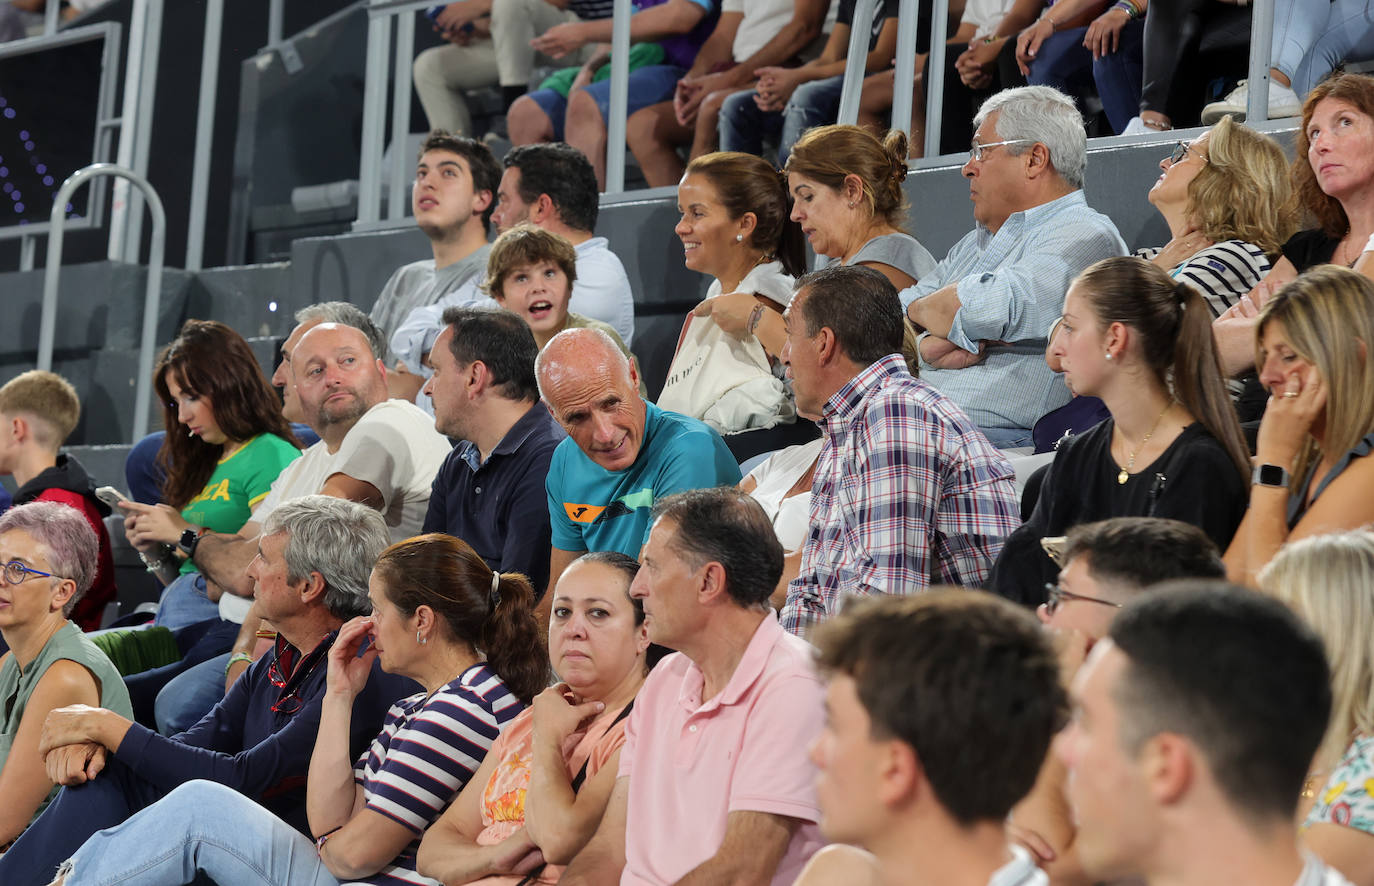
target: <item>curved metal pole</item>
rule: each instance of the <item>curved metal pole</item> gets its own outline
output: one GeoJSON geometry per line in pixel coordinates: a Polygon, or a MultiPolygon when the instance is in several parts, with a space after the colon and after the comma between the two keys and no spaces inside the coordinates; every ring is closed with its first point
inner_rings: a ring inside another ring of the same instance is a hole
{"type": "Polygon", "coordinates": [[[50,214],[49,242],[46,261],[38,352],[38,368],[51,371],[55,336],[59,279],[65,222],[65,208],[75,191],[89,180],[99,176],[113,176],[127,180],[143,194],[152,218],[152,233],[146,285],[132,436],[131,442],[137,443],[147,432],[147,415],[151,397],[151,380],[160,298],[166,234],[166,217],[162,202],[155,189],[144,177],[129,169],[113,164],[101,163],[84,167],[67,178],[60,187],[50,214]]]}

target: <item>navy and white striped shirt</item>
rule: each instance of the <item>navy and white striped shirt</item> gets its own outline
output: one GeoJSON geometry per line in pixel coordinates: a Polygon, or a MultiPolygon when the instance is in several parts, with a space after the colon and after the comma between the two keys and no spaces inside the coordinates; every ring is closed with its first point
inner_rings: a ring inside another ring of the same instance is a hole
{"type": "Polygon", "coordinates": [[[416,852],[423,832],[455,798],[481,764],[501,729],[526,707],[485,663],[479,662],[427,698],[422,692],[402,700],[389,709],[382,731],[355,765],[355,781],[363,786],[365,808],[394,820],[415,833],[412,843],[380,872],[359,882],[375,886],[433,883],[416,873],[416,852]]]}

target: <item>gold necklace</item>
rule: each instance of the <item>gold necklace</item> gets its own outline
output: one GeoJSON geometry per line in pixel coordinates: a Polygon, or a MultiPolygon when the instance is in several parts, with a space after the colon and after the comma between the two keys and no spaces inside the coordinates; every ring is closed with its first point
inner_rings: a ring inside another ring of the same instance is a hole
{"type": "Polygon", "coordinates": [[[1150,429],[1135,450],[1129,453],[1126,466],[1120,470],[1117,476],[1118,485],[1124,485],[1128,480],[1136,458],[1138,454],[1148,442],[1164,417],[1175,402],[1171,399],[1166,404],[1165,408],[1159,415],[1150,429]]]}

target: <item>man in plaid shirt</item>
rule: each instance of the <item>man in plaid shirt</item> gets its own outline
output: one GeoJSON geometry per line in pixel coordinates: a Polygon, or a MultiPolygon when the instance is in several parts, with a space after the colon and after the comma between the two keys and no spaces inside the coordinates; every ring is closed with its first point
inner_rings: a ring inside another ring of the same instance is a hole
{"type": "Polygon", "coordinates": [[[788,337],[781,356],[792,377],[798,413],[820,422],[825,439],[814,473],[809,529],[797,578],[790,583],[780,621],[787,630],[803,637],[813,625],[837,613],[844,595],[910,594],[935,584],[981,586],[1006,537],[1021,523],[1011,467],[959,407],[933,387],[911,376],[900,353],[903,332],[902,309],[895,289],[879,272],[855,266],[830,268],[805,276],[785,316],[788,337]]]}

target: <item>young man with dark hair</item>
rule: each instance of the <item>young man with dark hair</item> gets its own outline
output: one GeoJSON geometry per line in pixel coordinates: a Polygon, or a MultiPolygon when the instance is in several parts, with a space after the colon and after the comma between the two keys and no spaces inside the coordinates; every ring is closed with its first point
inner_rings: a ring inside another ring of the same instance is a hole
{"type": "MultiPolygon", "coordinates": [[[[1064,540],[1047,540],[1045,544],[1058,550],[1057,560],[1061,565],[1057,584],[1046,587],[1049,602],[1036,609],[1039,617],[1057,643],[1062,679],[1067,686],[1094,645],[1107,635],[1116,616],[1124,606],[1161,582],[1185,579],[1223,579],[1226,573],[1217,548],[1200,528],[1182,521],[1145,517],[1122,517],[1075,526],[1064,540]]],[[[1013,830],[1056,882],[1086,882],[1076,849],[1077,827],[1070,812],[1066,795],[1067,772],[1061,759],[1051,754],[1044,762],[1034,790],[1013,810],[1013,830]]]]}
{"type": "Polygon", "coordinates": [[[538,350],[526,323],[514,314],[486,309],[449,308],[443,315],[445,326],[430,354],[435,372],[423,389],[433,400],[437,430],[458,441],[435,478],[422,532],[445,532],[467,542],[494,571],[523,573],[529,577],[537,595],[542,595],[548,582],[550,525],[544,487],[553,451],[565,435],[540,399],[533,369],[538,350]]]}
{"type": "Polygon", "coordinates": [[[627,345],[632,343],[634,328],[633,294],[622,262],[608,247],[607,238],[593,236],[600,206],[597,183],[590,161],[580,151],[564,143],[543,143],[514,147],[503,159],[505,170],[498,185],[495,223],[501,233],[525,221],[566,239],[576,250],[577,278],[573,286],[570,307],[573,312],[610,324],[627,345]]]}
{"type": "Polygon", "coordinates": [[[862,846],[874,855],[882,883],[939,886],[955,883],[997,886],[1039,886],[1048,882],[1024,851],[1008,844],[1003,823],[1012,806],[1028,792],[1067,710],[1054,653],[1029,613],[986,593],[947,588],[908,598],[879,598],[858,603],[818,629],[819,665],[828,674],[826,727],[811,753],[822,772],[818,784],[824,834],[832,840],[862,846]]]}
{"type": "Polygon", "coordinates": [[[1107,639],[1096,646],[1074,682],[1075,719],[1056,745],[1070,772],[1068,792],[1079,826],[1076,848],[1086,873],[1098,880],[1140,875],[1149,884],[1245,884],[1249,886],[1344,886],[1348,881],[1299,848],[1295,815],[1302,786],[1326,727],[1331,705],[1328,669],[1321,640],[1280,602],[1240,587],[1191,581],[1175,583],[1129,603],[1114,620],[1107,639]]]}
{"type": "Polygon", "coordinates": [[[768,601],[782,570],[783,552],[765,512],[755,500],[731,487],[685,491],[654,503],[654,522],[630,594],[643,600],[651,641],[679,651],[658,663],[641,689],[626,727],[617,781],[598,831],[563,874],[562,884],[645,883],[792,883],[804,862],[821,844],[815,795],[815,769],[804,752],[820,730],[822,691],[811,664],[812,647],[780,629],[768,601]]]}
{"type": "MultiPolygon", "coordinates": [[[[436,129],[422,144],[410,197],[416,225],[429,239],[434,257],[405,265],[391,275],[372,309],[370,318],[390,337],[415,309],[433,304],[456,289],[468,286],[476,297],[476,285],[486,264],[488,227],[501,174],[499,165],[483,143],[436,129]]],[[[392,395],[413,401],[424,380],[420,366],[404,366],[388,382],[392,395]]]]}
{"type": "Polygon", "coordinates": [[[100,543],[94,582],[69,616],[83,631],[100,629],[105,606],[116,598],[110,540],[103,518],[110,514],[110,508],[95,497],[94,484],[80,463],[72,456],[59,451],[78,423],[81,405],[73,387],[61,376],[41,370],[32,370],[16,376],[0,388],[0,475],[12,475],[19,488],[12,502],[17,505],[35,501],[55,501],[77,509],[86,519],[100,543]]]}
{"type": "Polygon", "coordinates": [[[896,290],[886,278],[869,268],[853,266],[828,268],[802,277],[784,317],[787,337],[781,356],[792,377],[798,414],[820,422],[825,440],[815,467],[809,515],[811,528],[804,546],[798,575],[790,582],[782,615],[783,627],[800,636],[836,611],[844,595],[907,594],[925,590],[931,583],[980,586],[1007,537],[1021,522],[1011,466],[952,400],[910,373],[901,355],[903,320],[896,290]]]}

